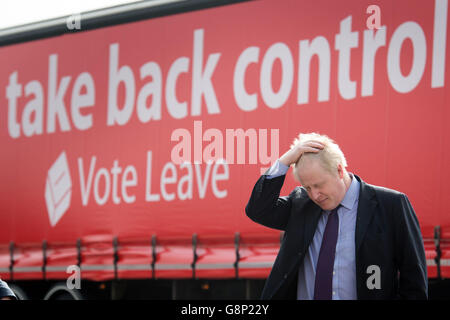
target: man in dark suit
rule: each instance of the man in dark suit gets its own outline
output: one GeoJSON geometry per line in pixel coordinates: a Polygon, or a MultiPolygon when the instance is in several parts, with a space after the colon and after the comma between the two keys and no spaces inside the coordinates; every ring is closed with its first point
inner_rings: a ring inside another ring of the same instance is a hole
{"type": "Polygon", "coordinates": [[[246,215],[256,222],[265,226],[285,231],[279,252],[263,291],[262,299],[412,299],[427,299],[427,272],[424,247],[418,221],[413,208],[405,194],[389,189],[368,184],[356,175],[346,171],[346,160],[338,145],[328,137],[313,133],[299,135],[289,150],[257,181],[246,208],[246,215]],[[302,186],[294,189],[289,196],[279,197],[287,170],[291,165],[294,169],[294,176],[302,186]]]}

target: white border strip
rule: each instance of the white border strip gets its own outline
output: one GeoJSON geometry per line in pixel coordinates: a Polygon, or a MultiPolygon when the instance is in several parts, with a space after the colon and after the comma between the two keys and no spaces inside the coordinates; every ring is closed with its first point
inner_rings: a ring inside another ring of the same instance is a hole
{"type": "MultiPolygon", "coordinates": [[[[135,2],[112,7],[102,8],[90,11],[80,13],[83,20],[95,18],[106,17],[111,15],[123,13],[136,10],[141,10],[147,8],[158,6],[170,3],[181,2],[187,0],[156,0],[152,1],[135,2]]],[[[0,29],[0,37],[9,35],[15,33],[23,33],[41,29],[55,27],[61,25],[65,25],[68,19],[74,15],[68,15],[61,17],[55,18],[42,21],[34,22],[22,25],[0,29]]]]}

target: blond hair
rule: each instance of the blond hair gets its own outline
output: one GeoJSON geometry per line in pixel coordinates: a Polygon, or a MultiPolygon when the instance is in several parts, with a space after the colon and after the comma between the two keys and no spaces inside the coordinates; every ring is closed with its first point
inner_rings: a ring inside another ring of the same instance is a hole
{"type": "Polygon", "coordinates": [[[337,172],[338,164],[342,165],[343,169],[347,167],[347,162],[345,156],[340,148],[332,139],[327,136],[316,133],[300,133],[297,138],[296,137],[291,146],[291,149],[297,145],[303,143],[311,141],[316,141],[322,143],[325,147],[317,153],[309,152],[303,154],[295,164],[293,164],[293,169],[294,177],[298,180],[296,172],[298,165],[301,161],[301,160],[305,155],[308,157],[314,157],[321,160],[322,167],[333,174],[337,172]]]}

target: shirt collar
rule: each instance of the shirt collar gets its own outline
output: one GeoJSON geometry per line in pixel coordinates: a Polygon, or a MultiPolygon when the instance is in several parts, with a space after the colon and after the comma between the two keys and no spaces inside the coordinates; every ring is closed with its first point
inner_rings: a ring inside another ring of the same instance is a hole
{"type": "Polygon", "coordinates": [[[346,193],[343,200],[342,200],[340,204],[344,207],[349,210],[351,210],[357,201],[359,197],[360,184],[357,180],[354,175],[350,173],[351,177],[352,177],[352,181],[349,188],[346,193]]]}

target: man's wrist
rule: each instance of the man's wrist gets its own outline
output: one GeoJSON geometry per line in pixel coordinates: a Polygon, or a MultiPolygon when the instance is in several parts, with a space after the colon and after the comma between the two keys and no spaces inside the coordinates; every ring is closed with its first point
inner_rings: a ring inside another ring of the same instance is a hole
{"type": "Polygon", "coordinates": [[[289,167],[291,163],[289,163],[291,162],[287,160],[286,157],[283,156],[279,158],[278,161],[285,166],[289,167]]]}
{"type": "Polygon", "coordinates": [[[276,177],[281,176],[286,174],[289,168],[289,166],[287,166],[284,164],[278,159],[265,174],[268,179],[271,179],[276,177]]]}

